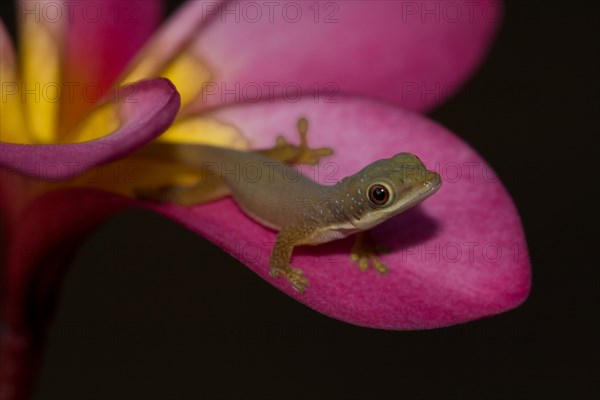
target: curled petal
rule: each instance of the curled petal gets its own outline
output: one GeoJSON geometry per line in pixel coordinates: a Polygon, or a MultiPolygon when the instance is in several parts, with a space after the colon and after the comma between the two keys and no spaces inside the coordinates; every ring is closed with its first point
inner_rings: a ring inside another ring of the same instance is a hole
{"type": "Polygon", "coordinates": [[[163,77],[120,88],[116,93],[115,101],[118,106],[120,125],[115,131],[98,139],[79,143],[40,145],[27,145],[0,142],[0,165],[24,175],[47,181],[57,181],[66,180],[77,176],[91,168],[117,159],[126,155],[150,141],[166,130],[174,119],[179,109],[179,95],[174,86],[163,77]]]}
{"type": "MultiPolygon", "coordinates": [[[[135,188],[152,187],[157,187],[169,184],[190,185],[203,178],[198,169],[183,163],[169,161],[167,157],[149,158],[141,156],[137,152],[126,158],[104,165],[67,183],[79,187],[103,189],[130,197],[135,197],[135,188]],[[114,177],[122,177],[118,180],[114,177]]],[[[244,150],[249,149],[249,144],[240,131],[234,127],[222,124],[213,119],[197,116],[199,117],[181,119],[173,123],[160,137],[161,141],[167,142],[184,143],[184,146],[200,144],[233,148],[244,150]]]]}
{"type": "MultiPolygon", "coordinates": [[[[439,192],[419,206],[375,228],[373,234],[376,242],[390,249],[381,259],[391,270],[386,276],[371,270],[363,272],[349,260],[352,238],[313,247],[298,248],[292,260],[293,265],[304,270],[310,284],[305,293],[295,292],[286,280],[270,278],[268,262],[276,234],[247,217],[230,198],[188,209],[175,206],[152,206],[158,211],[178,221],[222,247],[276,287],[308,306],[337,319],[364,326],[392,329],[418,329],[451,325],[499,313],[517,306],[527,297],[530,283],[530,271],[526,244],[520,220],[511,198],[488,164],[473,149],[442,127],[421,116],[365,100],[345,99],[338,104],[317,104],[309,100],[288,104],[282,103],[239,106],[220,110],[211,115],[224,123],[236,126],[259,148],[272,146],[278,133],[283,131],[290,142],[296,140],[295,123],[300,116],[306,116],[310,123],[309,142],[314,147],[333,147],[335,154],[330,158],[324,159],[318,168],[305,168],[307,175],[329,184],[355,172],[372,161],[401,152],[410,152],[419,156],[428,167],[439,172],[444,183],[439,192]],[[260,257],[245,258],[238,250],[245,247],[260,248],[260,257]]],[[[238,179],[244,179],[244,169],[240,168],[238,179]]]]}

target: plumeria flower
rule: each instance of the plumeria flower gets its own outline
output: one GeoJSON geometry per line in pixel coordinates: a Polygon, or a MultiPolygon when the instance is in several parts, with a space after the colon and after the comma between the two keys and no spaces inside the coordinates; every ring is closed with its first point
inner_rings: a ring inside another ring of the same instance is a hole
{"type": "Polygon", "coordinates": [[[483,59],[500,22],[501,5],[494,1],[436,3],[434,11],[416,2],[238,2],[192,1],[185,4],[155,32],[162,5],[156,1],[72,1],[28,1],[18,2],[20,43],[18,59],[4,25],[0,25],[2,94],[0,203],[5,261],[2,282],[3,337],[1,345],[0,399],[26,398],[40,359],[46,327],[51,321],[58,290],[71,254],[89,231],[116,212],[133,207],[146,208],[171,218],[222,247],[275,287],[325,315],[358,325],[389,329],[424,329],[451,325],[503,312],[522,303],[529,292],[530,272],[523,230],[512,200],[488,164],[473,149],[443,127],[414,112],[428,110],[456,91],[483,59]],[[295,292],[286,280],[269,277],[268,259],[276,234],[247,217],[230,198],[192,207],[147,202],[134,198],[135,188],[195,181],[199,172],[176,160],[146,160],[135,156],[135,150],[154,140],[184,145],[203,143],[243,149],[272,147],[280,133],[291,143],[297,141],[295,125],[300,115],[309,119],[311,147],[331,147],[335,154],[303,172],[328,185],[374,161],[403,151],[417,154],[429,168],[440,172],[445,186],[422,205],[377,227],[372,236],[391,251],[381,258],[391,269],[387,275],[361,271],[349,258],[351,239],[320,245],[316,252],[300,248],[294,254],[293,264],[303,269],[311,284],[304,293],[295,292]]]}

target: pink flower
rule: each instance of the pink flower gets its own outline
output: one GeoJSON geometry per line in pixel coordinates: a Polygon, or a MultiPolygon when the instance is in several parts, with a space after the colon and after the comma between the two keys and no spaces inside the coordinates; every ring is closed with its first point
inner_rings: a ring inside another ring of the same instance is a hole
{"type": "Polygon", "coordinates": [[[499,3],[483,0],[458,11],[441,9],[433,17],[409,2],[322,2],[278,2],[278,7],[253,11],[244,3],[188,2],[146,42],[160,16],[159,2],[81,2],[81,9],[71,9],[68,2],[22,1],[19,6],[22,33],[20,71],[4,26],[0,25],[2,88],[2,125],[0,198],[7,260],[3,274],[2,306],[5,329],[0,370],[0,399],[23,398],[36,371],[45,332],[68,257],[87,232],[119,210],[141,206],[170,217],[222,247],[270,283],[301,302],[325,314],[354,324],[387,329],[415,329],[445,326],[496,314],[518,306],[528,295],[530,280],[529,261],[519,218],[510,197],[489,166],[473,149],[442,127],[409,110],[428,110],[458,89],[483,58],[499,22],[499,3]],[[191,208],[150,203],[131,198],[135,186],[190,180],[196,172],[184,165],[143,161],[128,155],[153,139],[182,143],[208,142],[242,148],[271,146],[280,132],[291,142],[297,141],[294,126],[299,115],[308,117],[311,127],[309,138],[312,146],[330,146],[336,153],[315,169],[305,168],[304,172],[327,184],[353,173],[370,162],[405,150],[417,154],[428,167],[441,173],[445,186],[424,204],[375,228],[373,237],[392,251],[381,258],[391,269],[386,276],[360,271],[348,258],[351,241],[343,240],[316,247],[316,252],[301,248],[294,252],[293,264],[303,269],[311,284],[306,293],[295,292],[286,281],[268,276],[268,257],[276,234],[245,216],[230,198],[191,208]],[[134,166],[132,179],[114,179],[114,172],[134,166]],[[247,246],[257,250],[248,256],[247,246]]]}

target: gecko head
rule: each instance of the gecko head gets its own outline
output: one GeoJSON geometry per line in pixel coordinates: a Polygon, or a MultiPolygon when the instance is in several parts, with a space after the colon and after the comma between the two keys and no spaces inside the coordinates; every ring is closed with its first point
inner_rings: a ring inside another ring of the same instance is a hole
{"type": "Polygon", "coordinates": [[[399,153],[391,158],[375,161],[361,170],[348,181],[349,186],[347,190],[355,191],[362,197],[360,211],[353,214],[353,225],[360,229],[367,229],[376,225],[393,216],[411,208],[435,193],[441,187],[441,178],[437,173],[428,170],[418,157],[409,153],[399,153]]]}

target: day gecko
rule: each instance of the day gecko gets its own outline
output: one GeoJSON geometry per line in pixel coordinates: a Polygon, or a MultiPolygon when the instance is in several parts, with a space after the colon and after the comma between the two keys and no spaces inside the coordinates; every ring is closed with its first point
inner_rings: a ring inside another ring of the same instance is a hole
{"type": "Polygon", "coordinates": [[[201,145],[183,145],[164,143],[153,143],[138,151],[137,156],[176,161],[197,168],[212,168],[203,172],[203,180],[191,186],[164,186],[157,188],[138,188],[137,197],[162,202],[171,202],[186,206],[204,203],[230,195],[245,213],[260,223],[279,232],[269,260],[271,277],[284,276],[297,291],[303,292],[308,282],[302,271],[290,264],[294,247],[302,245],[316,245],[359,233],[351,255],[352,259],[365,271],[370,261],[378,272],[385,273],[388,268],[376,258],[377,251],[363,232],[416,205],[437,191],[441,185],[440,175],[427,169],[419,158],[409,153],[399,153],[390,158],[378,160],[331,186],[322,185],[303,175],[290,179],[285,170],[287,163],[317,163],[320,158],[333,152],[326,148],[312,149],[308,146],[306,138],[308,123],[304,117],[297,121],[301,142],[298,146],[290,145],[280,136],[274,148],[256,151],[244,151],[201,145]],[[250,164],[256,172],[250,180],[230,171],[239,171],[250,164]]]}

